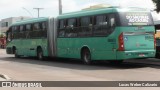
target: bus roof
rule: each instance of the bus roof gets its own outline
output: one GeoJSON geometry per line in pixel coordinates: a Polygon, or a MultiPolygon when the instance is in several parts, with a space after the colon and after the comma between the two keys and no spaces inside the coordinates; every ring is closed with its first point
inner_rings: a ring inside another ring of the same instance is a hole
{"type": "Polygon", "coordinates": [[[19,21],[11,25],[12,26],[21,25],[31,23],[41,22],[46,21],[50,18],[47,17],[43,17],[39,18],[34,18],[25,20],[19,21]]]}
{"type": "Polygon", "coordinates": [[[91,9],[83,10],[75,12],[67,13],[61,15],[56,18],[60,19],[64,19],[69,18],[80,17],[92,15],[102,14],[106,13],[121,12],[149,12],[149,10],[144,8],[132,7],[127,8],[117,7],[109,7],[105,8],[91,9]]]}

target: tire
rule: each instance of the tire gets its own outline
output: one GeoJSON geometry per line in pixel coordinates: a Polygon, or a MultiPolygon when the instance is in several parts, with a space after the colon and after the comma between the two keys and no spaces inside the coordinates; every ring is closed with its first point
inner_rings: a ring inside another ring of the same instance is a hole
{"type": "Polygon", "coordinates": [[[84,49],[82,52],[81,59],[83,60],[84,64],[89,65],[91,65],[92,64],[91,55],[90,51],[88,49],[84,49]]]}
{"type": "Polygon", "coordinates": [[[37,53],[37,59],[40,60],[44,60],[43,52],[41,48],[38,48],[37,53]]]}
{"type": "Polygon", "coordinates": [[[14,49],[14,54],[15,58],[20,58],[20,56],[18,54],[16,49],[14,49]]]}

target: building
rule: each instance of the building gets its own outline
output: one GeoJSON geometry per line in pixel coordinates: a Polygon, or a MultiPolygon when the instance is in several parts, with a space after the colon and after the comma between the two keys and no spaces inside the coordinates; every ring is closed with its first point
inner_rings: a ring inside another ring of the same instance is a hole
{"type": "Polygon", "coordinates": [[[154,22],[156,31],[156,35],[155,36],[156,38],[160,38],[160,20],[154,22]]]}
{"type": "Polygon", "coordinates": [[[4,19],[3,18],[0,22],[0,33],[5,33],[8,29],[10,25],[18,21],[19,21],[31,18],[32,17],[27,17],[22,16],[18,17],[12,17],[4,19]]]}

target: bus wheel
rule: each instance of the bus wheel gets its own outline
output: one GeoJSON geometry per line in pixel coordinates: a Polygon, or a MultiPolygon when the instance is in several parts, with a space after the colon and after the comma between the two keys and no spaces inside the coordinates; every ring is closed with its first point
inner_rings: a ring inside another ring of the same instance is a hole
{"type": "Polygon", "coordinates": [[[15,58],[19,58],[20,56],[18,54],[16,48],[14,51],[15,58]]]}
{"type": "Polygon", "coordinates": [[[37,56],[38,60],[43,60],[44,59],[43,52],[41,48],[38,48],[37,52],[37,56]]]}
{"type": "Polygon", "coordinates": [[[89,50],[88,49],[84,49],[82,52],[82,56],[81,54],[82,57],[81,57],[84,63],[85,64],[89,65],[92,64],[91,58],[91,54],[89,50]]]}

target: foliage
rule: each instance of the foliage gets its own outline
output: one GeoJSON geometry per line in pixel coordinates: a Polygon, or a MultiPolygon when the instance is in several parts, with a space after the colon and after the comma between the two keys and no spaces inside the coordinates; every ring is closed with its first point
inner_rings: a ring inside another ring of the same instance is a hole
{"type": "Polygon", "coordinates": [[[151,0],[155,3],[156,7],[156,11],[159,12],[160,12],[160,0],[151,0]]]}
{"type": "Polygon", "coordinates": [[[5,37],[5,35],[1,33],[0,34],[0,38],[5,37]]]}

